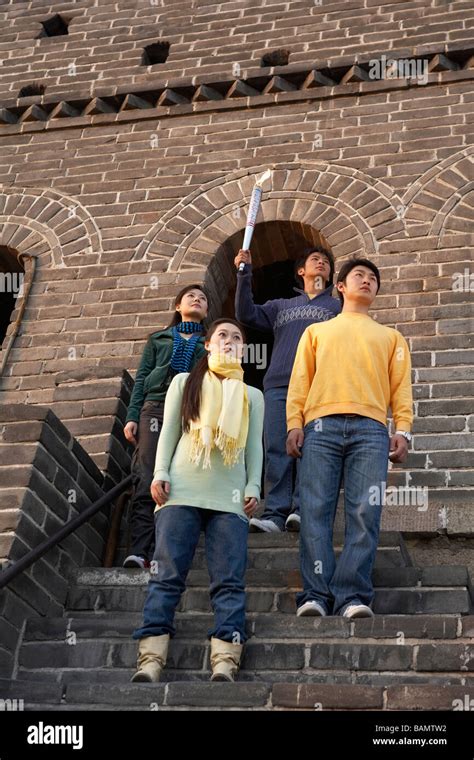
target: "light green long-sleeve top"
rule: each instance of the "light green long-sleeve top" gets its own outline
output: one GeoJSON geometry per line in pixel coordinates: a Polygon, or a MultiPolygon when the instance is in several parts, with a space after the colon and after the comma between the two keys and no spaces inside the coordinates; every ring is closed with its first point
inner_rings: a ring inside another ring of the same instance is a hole
{"type": "MultiPolygon", "coordinates": [[[[219,511],[235,513],[246,518],[244,511],[244,497],[260,498],[260,489],[263,461],[262,433],[263,429],[264,399],[261,391],[247,384],[249,407],[249,426],[246,446],[237,463],[232,467],[225,466],[219,449],[213,448],[211,452],[211,468],[202,469],[202,458],[199,465],[191,464],[189,455],[191,440],[189,433],[182,433],[181,418],[181,407],[184,388],[189,373],[180,373],[174,377],[167,392],[164,409],[163,424],[158,443],[155,462],[154,480],[170,481],[170,497],[163,506],[176,505],[194,506],[219,511]]],[[[157,505],[155,511],[163,508],[157,505]]]]}

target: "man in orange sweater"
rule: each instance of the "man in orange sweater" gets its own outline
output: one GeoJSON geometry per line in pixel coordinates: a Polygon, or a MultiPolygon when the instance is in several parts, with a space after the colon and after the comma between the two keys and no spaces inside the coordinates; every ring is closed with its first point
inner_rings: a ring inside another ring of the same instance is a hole
{"type": "Polygon", "coordinates": [[[392,462],[404,462],[407,456],[412,420],[411,362],[407,343],[398,331],[378,323],[367,314],[380,286],[380,274],[374,263],[364,258],[354,258],[344,263],[337,278],[337,289],[343,305],[342,312],[330,321],[309,326],[300,338],[289,386],[287,402],[287,451],[290,456],[301,457],[300,471],[301,527],[300,553],[304,592],[297,595],[297,616],[341,615],[347,618],[372,616],[373,587],[371,577],[376,553],[389,456],[392,462]],[[343,550],[336,564],[333,546],[333,524],[342,480],[344,485],[346,531],[343,550]],[[395,426],[395,434],[390,439],[387,428],[387,411],[390,406],[395,426]]]}

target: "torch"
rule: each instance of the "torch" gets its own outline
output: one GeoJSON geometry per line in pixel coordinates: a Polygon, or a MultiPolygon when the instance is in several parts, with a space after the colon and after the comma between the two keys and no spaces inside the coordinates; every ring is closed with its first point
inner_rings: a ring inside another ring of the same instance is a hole
{"type": "MultiPolygon", "coordinates": [[[[267,169],[256,181],[252,194],[249,207],[246,224],[243,245],[243,250],[249,250],[250,245],[253,234],[260,203],[263,190],[262,190],[264,182],[271,177],[271,170],[267,169]]],[[[239,271],[243,271],[245,264],[242,262],[239,266],[239,271]]]]}

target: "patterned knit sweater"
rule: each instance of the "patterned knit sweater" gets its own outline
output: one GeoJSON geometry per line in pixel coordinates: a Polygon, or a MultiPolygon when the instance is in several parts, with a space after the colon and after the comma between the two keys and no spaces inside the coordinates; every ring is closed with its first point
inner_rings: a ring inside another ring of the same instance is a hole
{"type": "Polygon", "coordinates": [[[235,308],[236,318],[244,324],[252,328],[266,332],[274,332],[274,343],[270,365],[265,375],[263,383],[265,391],[271,388],[288,386],[299,341],[305,329],[312,324],[329,320],[341,312],[340,300],[332,297],[332,285],[313,298],[296,288],[294,289],[301,294],[296,297],[270,300],[261,305],[254,304],[252,289],[252,270],[250,265],[246,264],[243,271],[237,273],[237,286],[235,300],[235,308]]]}

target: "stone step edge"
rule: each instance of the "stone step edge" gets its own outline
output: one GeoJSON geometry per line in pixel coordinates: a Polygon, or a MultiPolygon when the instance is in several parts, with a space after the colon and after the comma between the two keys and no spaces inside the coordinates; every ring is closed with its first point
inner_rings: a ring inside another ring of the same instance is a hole
{"type": "Polygon", "coordinates": [[[287,709],[326,710],[334,709],[357,710],[403,710],[409,707],[420,710],[465,709],[466,695],[470,704],[471,694],[466,694],[466,687],[462,685],[400,684],[385,687],[368,684],[307,684],[254,682],[238,682],[230,684],[215,684],[207,682],[164,682],[156,684],[127,684],[127,691],[130,696],[145,697],[148,691],[152,702],[146,707],[124,700],[120,705],[115,699],[112,703],[102,702],[79,702],[77,697],[84,696],[92,689],[98,697],[108,688],[102,685],[70,684],[66,687],[60,702],[27,702],[28,709],[54,704],[56,708],[98,710],[103,705],[104,709],[131,708],[140,710],[193,708],[244,709],[287,709]],[[68,702],[68,691],[72,699],[76,695],[76,701],[68,702]]]}
{"type": "MultiPolygon", "coordinates": [[[[275,635],[260,635],[253,633],[246,642],[245,647],[251,647],[264,644],[277,644],[281,646],[290,645],[330,645],[338,646],[343,644],[348,647],[365,646],[379,647],[388,645],[409,646],[440,646],[444,644],[453,646],[457,645],[462,646],[474,645],[472,637],[440,638],[426,638],[405,636],[403,644],[393,644],[398,639],[397,635],[382,637],[361,636],[351,635],[346,637],[330,636],[322,637],[314,636],[288,637],[283,638],[275,635]]],[[[139,644],[129,635],[123,634],[104,636],[78,636],[79,641],[84,644],[98,642],[112,644],[139,644]]],[[[204,646],[209,647],[210,643],[205,639],[177,634],[173,640],[184,646],[204,646]]],[[[21,646],[30,647],[41,645],[66,643],[65,639],[51,638],[49,639],[24,639],[21,646]]]]}
{"type": "MultiPolygon", "coordinates": [[[[422,591],[426,592],[435,591],[457,591],[461,590],[470,593],[470,587],[465,584],[440,586],[434,585],[420,585],[394,586],[384,586],[374,585],[374,591],[386,591],[391,592],[405,591],[418,592],[422,591]]],[[[109,589],[134,589],[141,588],[145,591],[146,585],[133,583],[128,585],[122,584],[103,584],[71,585],[69,589],[69,594],[73,591],[86,591],[93,588],[102,591],[109,589]]],[[[302,590],[302,586],[293,584],[281,585],[277,583],[257,585],[250,583],[245,586],[246,591],[269,591],[273,592],[284,591],[291,591],[297,592],[302,590]]],[[[209,586],[199,583],[188,585],[185,590],[200,590],[209,591],[209,586]]]]}
{"type": "MultiPolygon", "coordinates": [[[[434,676],[438,678],[451,678],[470,679],[473,684],[466,684],[464,688],[474,688],[474,671],[440,671],[390,670],[318,669],[306,667],[302,669],[289,669],[282,671],[272,669],[242,669],[242,674],[269,677],[277,673],[282,672],[286,675],[339,677],[370,677],[374,676],[397,677],[402,678],[406,676],[419,680],[434,676]]],[[[20,666],[17,672],[23,674],[33,674],[37,675],[52,674],[60,676],[64,674],[91,673],[123,673],[124,682],[119,684],[115,681],[99,684],[105,686],[126,685],[130,684],[130,679],[136,668],[122,666],[86,668],[76,667],[69,667],[56,668],[52,667],[31,669],[20,666]]],[[[177,681],[166,681],[166,673],[181,676],[185,674],[204,676],[210,675],[210,668],[201,668],[180,669],[172,668],[166,669],[163,673],[163,678],[158,685],[175,683],[177,681]]],[[[276,683],[274,681],[257,678],[253,681],[248,681],[239,677],[237,683],[276,683]]],[[[317,685],[365,685],[342,681],[337,684],[322,684],[312,681],[306,683],[317,685]]],[[[19,684],[25,681],[32,684],[42,683],[40,680],[21,678],[13,682],[19,684]]],[[[178,681],[186,683],[197,683],[196,679],[189,679],[180,677],[178,681]]],[[[60,684],[61,680],[42,682],[46,684],[60,684]]],[[[411,687],[411,683],[406,685],[411,687]]]]}

